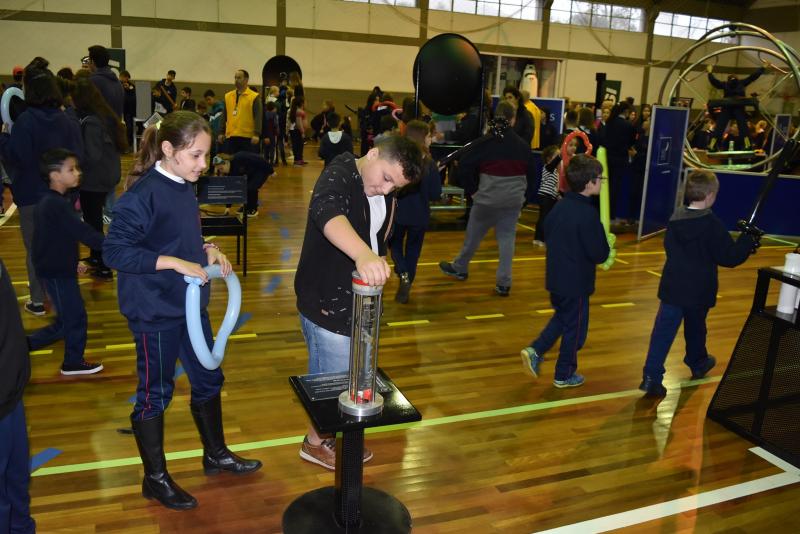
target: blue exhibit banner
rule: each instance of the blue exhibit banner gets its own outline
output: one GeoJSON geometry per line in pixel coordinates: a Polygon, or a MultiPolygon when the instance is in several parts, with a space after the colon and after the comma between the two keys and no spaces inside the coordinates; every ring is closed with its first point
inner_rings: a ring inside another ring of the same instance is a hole
{"type": "Polygon", "coordinates": [[[561,98],[532,97],[531,99],[538,108],[548,113],[547,119],[547,123],[554,127],[556,135],[560,136],[563,131],[563,122],[565,110],[565,100],[561,98]]]}
{"type": "Polygon", "coordinates": [[[791,115],[787,114],[775,114],[775,126],[772,132],[772,139],[770,147],[769,154],[773,154],[779,152],[783,147],[789,137],[789,133],[791,124],[791,115]]]}
{"type": "Polygon", "coordinates": [[[683,164],[683,148],[688,125],[689,109],[682,107],[653,106],[645,174],[637,239],[647,237],[664,230],[676,206],[676,202],[683,164]]]}

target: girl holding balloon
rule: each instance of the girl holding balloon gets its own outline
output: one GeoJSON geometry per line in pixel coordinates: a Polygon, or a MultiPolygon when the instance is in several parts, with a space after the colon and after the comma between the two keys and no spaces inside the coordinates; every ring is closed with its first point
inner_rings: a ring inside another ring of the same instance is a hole
{"type": "MultiPolygon", "coordinates": [[[[136,400],[131,418],[145,473],[142,488],[143,497],[157,500],[168,508],[183,510],[197,507],[197,500],[174,482],[167,471],[163,445],[163,417],[173,393],[176,359],[180,359],[191,384],[191,411],[203,443],[203,468],[208,475],[226,471],[239,474],[255,471],[261,467],[261,461],[242,459],[226,447],[223,433],[220,394],[224,378],[221,369],[207,370],[198,361],[190,340],[186,320],[184,275],[209,281],[203,265],[219,264],[224,277],[232,271],[231,264],[215,245],[203,242],[196,198],[192,186],[207,167],[206,159],[211,147],[211,133],[208,125],[197,113],[175,110],[160,123],[147,129],[133,169],[127,180],[127,189],[115,206],[115,215],[103,248],[103,258],[106,264],[118,271],[118,294],[121,313],[127,318],[136,345],[138,381],[136,400]]],[[[201,314],[202,334],[210,346],[212,334],[206,308],[210,296],[207,283],[201,290],[201,314]]]]}

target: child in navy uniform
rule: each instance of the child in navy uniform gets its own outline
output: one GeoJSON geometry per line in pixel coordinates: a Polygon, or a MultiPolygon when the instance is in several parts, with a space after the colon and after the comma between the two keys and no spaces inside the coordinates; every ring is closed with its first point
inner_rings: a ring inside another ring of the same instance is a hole
{"type": "Polygon", "coordinates": [[[429,202],[441,198],[442,190],[441,176],[437,165],[430,155],[429,148],[431,140],[429,125],[423,121],[413,120],[406,125],[405,135],[419,144],[423,149],[424,158],[422,179],[418,185],[398,194],[397,215],[390,242],[392,257],[395,263],[395,271],[401,280],[394,301],[404,304],[408,302],[411,286],[414,280],[426,230],[430,219],[430,211],[429,202]]]}
{"type": "MultiPolygon", "coordinates": [[[[224,378],[221,369],[207,370],[198,361],[189,339],[185,313],[186,275],[209,281],[202,265],[219,264],[224,275],[231,273],[231,264],[214,244],[203,244],[197,202],[192,186],[207,167],[206,159],[211,145],[210,129],[207,122],[194,112],[174,111],[165,118],[158,129],[154,125],[145,131],[140,152],[127,182],[127,190],[115,206],[115,215],[103,247],[103,257],[107,265],[118,270],[118,294],[121,313],[127,318],[136,346],[139,382],[131,420],[145,472],[142,488],[143,497],[156,499],[168,508],[183,510],[197,507],[197,501],[173,481],[167,471],[163,445],[163,415],[172,397],[176,361],[179,357],[191,383],[191,411],[203,443],[203,468],[208,475],[224,471],[240,474],[255,471],[261,467],[261,461],[242,459],[227,448],[223,433],[220,394],[224,378]]],[[[210,287],[206,284],[201,289],[201,320],[206,342],[211,346],[212,334],[206,309],[210,287]]]]}
{"type": "Polygon", "coordinates": [[[749,233],[742,233],[735,242],[723,224],[710,209],[716,199],[719,183],[715,175],[708,170],[695,170],[686,179],[685,200],[688,204],[677,209],[670,219],[664,240],[666,259],[659,287],[658,297],[661,301],[652,332],[649,349],[643,372],[643,380],[639,388],[650,396],[665,396],[667,391],[662,382],[665,371],[664,364],[681,322],[683,321],[686,352],[683,362],[690,368],[693,379],[703,378],[714,366],[717,360],[706,351],[706,317],[710,308],[715,305],[718,286],[717,266],[734,267],[744,262],[757,246],[757,242],[749,233]]]}
{"type": "Polygon", "coordinates": [[[585,342],[588,330],[589,296],[594,292],[596,267],[607,259],[610,251],[607,238],[598,213],[592,203],[591,196],[599,195],[602,169],[600,163],[589,155],[581,154],[571,159],[566,171],[567,183],[570,190],[548,215],[544,229],[547,241],[546,288],[550,293],[550,299],[556,313],[535,340],[521,352],[524,369],[536,379],[545,352],[550,349],[558,338],[562,337],[555,373],[554,385],[559,388],[576,387],[584,384],[584,377],[577,373],[577,354],[585,342]]]}
{"type": "Polygon", "coordinates": [[[87,339],[87,316],[76,275],[78,268],[78,243],[82,242],[94,250],[101,250],[104,236],[79,218],[74,208],[74,200],[67,195],[74,188],[78,187],[81,175],[75,154],[64,149],[53,149],[44,153],[40,159],[40,173],[50,187],[35,207],[34,216],[35,227],[32,250],[33,262],[37,275],[42,282],[58,315],[53,323],[32,333],[28,339],[31,350],[38,350],[63,338],[65,345],[64,359],[61,368],[61,375],[81,375],[97,373],[103,369],[102,364],[87,362],[83,358],[87,339]]]}
{"type": "Polygon", "coordinates": [[[31,371],[29,354],[15,292],[6,267],[0,259],[0,437],[0,481],[2,485],[0,492],[0,529],[4,532],[13,532],[19,534],[35,534],[36,526],[30,514],[30,497],[29,493],[30,473],[29,445],[23,399],[24,390],[29,381],[31,371]]]}

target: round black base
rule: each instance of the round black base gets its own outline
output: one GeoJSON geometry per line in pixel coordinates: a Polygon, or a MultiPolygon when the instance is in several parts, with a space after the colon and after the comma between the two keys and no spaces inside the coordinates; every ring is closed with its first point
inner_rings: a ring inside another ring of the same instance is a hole
{"type": "Polygon", "coordinates": [[[366,533],[375,534],[408,534],[411,530],[411,517],[405,506],[391,495],[373,488],[366,487],[362,488],[361,524],[348,528],[338,525],[334,515],[334,487],[325,487],[304,494],[291,503],[284,513],[282,523],[284,534],[366,533]]]}

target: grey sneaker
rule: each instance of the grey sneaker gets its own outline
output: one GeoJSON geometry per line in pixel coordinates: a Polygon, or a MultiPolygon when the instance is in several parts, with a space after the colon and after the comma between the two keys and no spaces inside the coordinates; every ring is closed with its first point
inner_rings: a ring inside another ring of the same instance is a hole
{"type": "Polygon", "coordinates": [[[520,353],[525,372],[537,379],[539,375],[541,362],[543,361],[543,357],[538,355],[533,347],[525,347],[520,353]]]}
{"type": "Polygon", "coordinates": [[[564,380],[554,380],[553,384],[557,388],[568,388],[582,386],[585,380],[583,376],[574,372],[571,376],[564,380]]]}
{"type": "Polygon", "coordinates": [[[43,303],[35,303],[29,299],[24,306],[25,311],[32,314],[36,316],[41,316],[45,315],[46,311],[43,303]]]}
{"type": "Polygon", "coordinates": [[[440,269],[443,273],[447,275],[455,278],[460,281],[466,280],[468,277],[468,273],[462,273],[458,272],[450,262],[442,261],[439,264],[440,269]]]}

